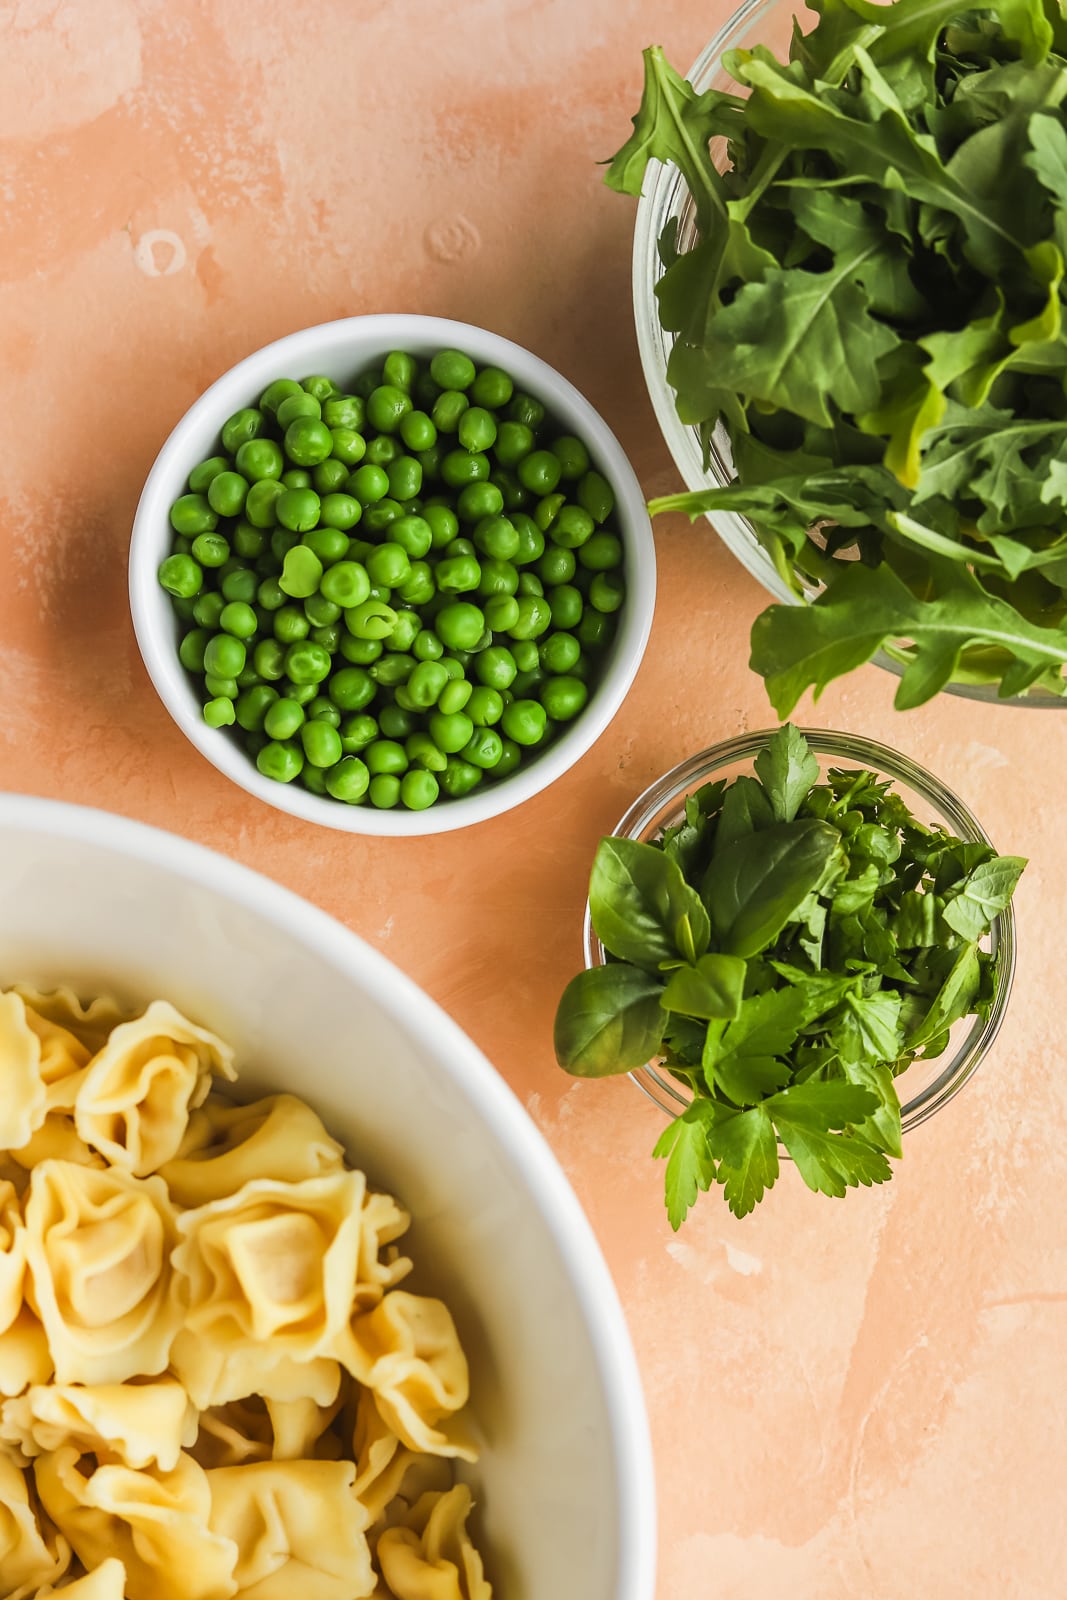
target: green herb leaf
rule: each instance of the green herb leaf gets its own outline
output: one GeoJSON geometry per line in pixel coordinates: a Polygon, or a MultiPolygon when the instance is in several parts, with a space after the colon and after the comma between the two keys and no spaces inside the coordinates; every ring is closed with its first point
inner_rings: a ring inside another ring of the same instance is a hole
{"type": "Polygon", "coordinates": [[[995,917],[1006,908],[1026,863],[1025,858],[1011,856],[994,858],[977,866],[957,887],[942,909],[945,922],[966,941],[977,942],[988,931],[995,917]]]}
{"type": "Polygon", "coordinates": [[[662,983],[635,967],[622,963],[610,963],[578,973],[567,985],[557,1010],[554,1032],[555,1051],[559,1064],[573,1076],[598,1077],[630,1071],[646,1064],[659,1050],[667,1018],[661,1005],[662,983]]]}
{"type": "Polygon", "coordinates": [[[779,1170],[777,1145],[770,1117],[764,1105],[750,1110],[720,1117],[710,1126],[708,1136],[711,1149],[718,1162],[717,1179],[723,1186],[725,1197],[732,1213],[739,1218],[748,1214],[775,1183],[779,1170]]]}
{"type": "Polygon", "coordinates": [[[949,1029],[951,1025],[969,1012],[981,986],[981,969],[977,949],[972,942],[961,947],[945,980],[920,1022],[907,1035],[908,1050],[916,1051],[949,1029]]]}
{"type": "Polygon", "coordinates": [[[793,821],[801,804],[819,775],[819,764],[803,735],[791,724],[786,724],[769,738],[754,760],[755,770],[767,793],[775,819],[780,822],[788,823],[793,821]]]}
{"type": "Polygon", "coordinates": [[[804,899],[823,879],[839,846],[840,836],[835,828],[815,819],[800,819],[790,823],[777,823],[757,833],[737,840],[712,862],[702,888],[717,938],[732,954],[747,958],[758,954],[777,936],[804,899]]]}
{"type": "Polygon", "coordinates": [[[616,837],[603,838],[597,850],[590,880],[589,902],[593,928],[606,950],[620,959],[655,972],[663,962],[689,958],[689,950],[699,956],[707,947],[710,932],[708,916],[698,893],[686,883],[678,864],[653,845],[616,837]],[[678,930],[684,918],[687,950],[679,949],[678,930]]]}
{"type": "Polygon", "coordinates": [[[715,1160],[708,1140],[716,1120],[716,1110],[708,1100],[697,1099],[667,1127],[654,1146],[653,1157],[667,1160],[665,1190],[668,1219],[675,1232],[685,1219],[699,1192],[707,1191],[715,1177],[715,1160]]]}
{"type": "Polygon", "coordinates": [[[740,1011],[746,968],[744,961],[730,955],[707,953],[698,958],[694,965],[680,967],[672,972],[661,997],[661,1004],[667,1011],[680,1012],[695,1018],[736,1018],[740,1011]]]}
{"type": "Polygon", "coordinates": [[[841,1198],[848,1187],[886,1182],[892,1175],[885,1155],[855,1134],[845,1136],[831,1131],[864,1122],[879,1107],[876,1094],[858,1085],[839,1081],[809,1082],[784,1089],[764,1105],[806,1185],[814,1191],[841,1198]]]}

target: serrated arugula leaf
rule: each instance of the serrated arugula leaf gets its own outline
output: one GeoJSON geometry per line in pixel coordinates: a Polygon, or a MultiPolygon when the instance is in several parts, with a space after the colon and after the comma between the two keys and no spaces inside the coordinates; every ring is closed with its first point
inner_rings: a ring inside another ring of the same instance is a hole
{"type": "Polygon", "coordinates": [[[749,1214],[777,1180],[779,1169],[777,1145],[771,1119],[764,1105],[752,1109],[720,1117],[709,1130],[710,1147],[718,1163],[716,1178],[723,1187],[725,1198],[732,1213],[739,1218],[749,1214]]]}
{"type": "Polygon", "coordinates": [[[667,1160],[665,1191],[668,1216],[671,1227],[677,1232],[700,1192],[708,1190],[716,1175],[714,1157],[708,1140],[717,1118],[716,1108],[708,1100],[696,1099],[668,1127],[660,1137],[653,1150],[654,1158],[667,1160]]]}
{"type": "Polygon", "coordinates": [[[818,778],[819,765],[806,740],[792,724],[786,724],[770,737],[754,759],[754,768],[766,792],[775,818],[778,822],[789,823],[793,821],[802,802],[818,778]]]}
{"type": "Polygon", "coordinates": [[[659,1050],[667,1018],[660,1002],[664,984],[640,969],[620,962],[587,969],[572,979],[565,990],[557,1011],[554,1030],[554,1045],[558,1063],[573,1076],[598,1077],[634,1070],[648,1062],[659,1050]]]}
{"type": "Polygon", "coordinates": [[[984,936],[997,914],[1006,909],[1026,862],[1024,857],[1007,856],[980,863],[958,884],[944,906],[942,914],[946,923],[965,940],[975,943],[984,936]]]}

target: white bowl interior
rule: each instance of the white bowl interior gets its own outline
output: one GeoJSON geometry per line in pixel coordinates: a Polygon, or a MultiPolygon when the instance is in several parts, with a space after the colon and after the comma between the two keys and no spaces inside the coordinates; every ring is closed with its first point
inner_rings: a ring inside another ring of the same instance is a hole
{"type": "Polygon", "coordinates": [[[655,594],[654,546],[642,489],[615,436],[591,405],[569,381],[529,351],[487,330],[446,319],[398,314],[349,318],[301,330],[260,349],[219,378],[191,407],[166,440],[148,477],[136,513],[130,552],[130,599],[137,641],[154,685],[170,713],[198,750],[228,777],[270,805],[312,821],[346,831],[391,836],[437,833],[452,830],[502,813],[542,790],[571,766],[599,737],[619,708],[640,663],[651,628],[655,594]],[[219,429],[236,409],[254,403],[272,378],[323,373],[342,385],[394,348],[422,356],[447,347],[463,348],[478,364],[498,364],[510,373],[518,386],[539,398],[558,421],[585,440],[593,460],[615,489],[617,527],[624,544],[627,597],[614,640],[606,653],[603,674],[581,715],[542,754],[496,785],[488,784],[462,799],[443,801],[423,812],[379,811],[370,806],[350,806],[263,777],[233,739],[203,723],[200,704],[176,653],[180,632],[169,599],[156,580],[157,567],[171,549],[170,505],[184,491],[190,468],[216,451],[219,429]]]}
{"type": "Polygon", "coordinates": [[[232,1041],[244,1066],[238,1089],[246,1096],[286,1089],[309,1100],[373,1182],[395,1193],[412,1211],[413,1288],[443,1297],[455,1314],[472,1369],[472,1419],[484,1442],[482,1460],[468,1473],[476,1487],[477,1529],[497,1593],[508,1600],[651,1600],[654,1584],[654,1499],[649,1438],[636,1364],[613,1285],[589,1226],[555,1159],[510,1090],[457,1026],[389,962],[323,913],[244,868],[168,834],[85,808],[0,794],[0,988],[18,980],[141,1001],[165,997],[232,1041]]]}

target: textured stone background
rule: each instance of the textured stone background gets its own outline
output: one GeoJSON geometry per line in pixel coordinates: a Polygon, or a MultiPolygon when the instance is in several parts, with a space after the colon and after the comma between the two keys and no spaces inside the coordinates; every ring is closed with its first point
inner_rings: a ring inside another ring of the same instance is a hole
{"type": "Polygon", "coordinates": [[[125,600],[125,556],[136,497],[158,446],[200,390],[245,353],[294,328],[347,314],[406,309],[482,322],[536,350],[585,390],[623,440],[649,495],[678,486],[639,372],[630,305],[631,204],[603,189],[596,165],[624,139],[640,92],[640,47],[658,38],[684,67],[727,14],[709,0],[470,0],[450,9],[426,0],[320,0],[315,6],[229,0],[10,0],[0,7],[0,381],[4,385],[0,531],[0,787],[92,803],[193,836],[267,873],[329,910],[409,971],[483,1046],[546,1132],[588,1209],[621,1289],[648,1390],[661,1497],[660,1600],[1052,1600],[1067,1593],[1062,1485],[1066,1465],[1067,1237],[1062,1072],[1065,725],[1057,716],[949,699],[905,715],[891,710],[892,680],[872,667],[827,694],[809,721],[878,736],[923,761],[966,796],[1003,848],[1033,857],[1019,893],[1021,961],[1009,1020],[994,1052],[962,1099],[914,1134],[893,1184],[829,1203],[787,1174],[760,1213],[738,1224],[712,1196],[675,1238],[661,1213],[661,1170],[648,1158],[661,1118],[628,1082],[575,1084],[554,1067],[549,1027],[559,990],[577,965],[585,880],[594,843],[652,777],[710,741],[773,721],[760,682],[747,671],[747,632],[763,596],[706,527],[659,523],[660,601],[648,655],[624,711],[576,770],[524,808],[468,834],[397,844],[316,830],[252,802],[199,758],[162,713],[136,652],[125,600]]]}

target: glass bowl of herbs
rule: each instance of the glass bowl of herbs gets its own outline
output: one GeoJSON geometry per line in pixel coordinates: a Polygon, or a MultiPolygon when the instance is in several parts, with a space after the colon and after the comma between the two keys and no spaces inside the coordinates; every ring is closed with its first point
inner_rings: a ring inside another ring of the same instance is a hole
{"type": "Polygon", "coordinates": [[[657,46],[645,52],[645,92],[632,135],[607,169],[609,186],[640,198],[632,261],[638,347],[658,422],[687,489],[651,504],[703,516],[773,599],[753,625],[751,659],[780,718],[789,715],[804,692],[872,660],[898,674],[897,707],[916,706],[940,691],[1033,707],[1067,706],[1067,430],[1062,174],[1067,164],[1067,44],[1057,9],[1041,0],[1002,10],[848,0],[807,10],[778,0],[747,0],[711,40],[683,81],[657,46]]]}
{"type": "Polygon", "coordinates": [[[666,1159],[667,1214],[676,1229],[700,1192],[718,1182],[734,1215],[747,1215],[776,1180],[780,1156],[792,1160],[810,1189],[839,1198],[851,1187],[887,1181],[904,1135],[950,1102],[975,1073],[1001,1029],[1016,966],[1013,891],[1026,861],[998,854],[971,810],[937,778],[907,756],[863,736],[786,726],[727,740],[675,766],[637,798],[594,855],[584,933],[586,969],[566,986],[555,1020],[555,1047],[560,1066],[580,1077],[626,1073],[671,1120],[653,1153],[666,1159]]]}

